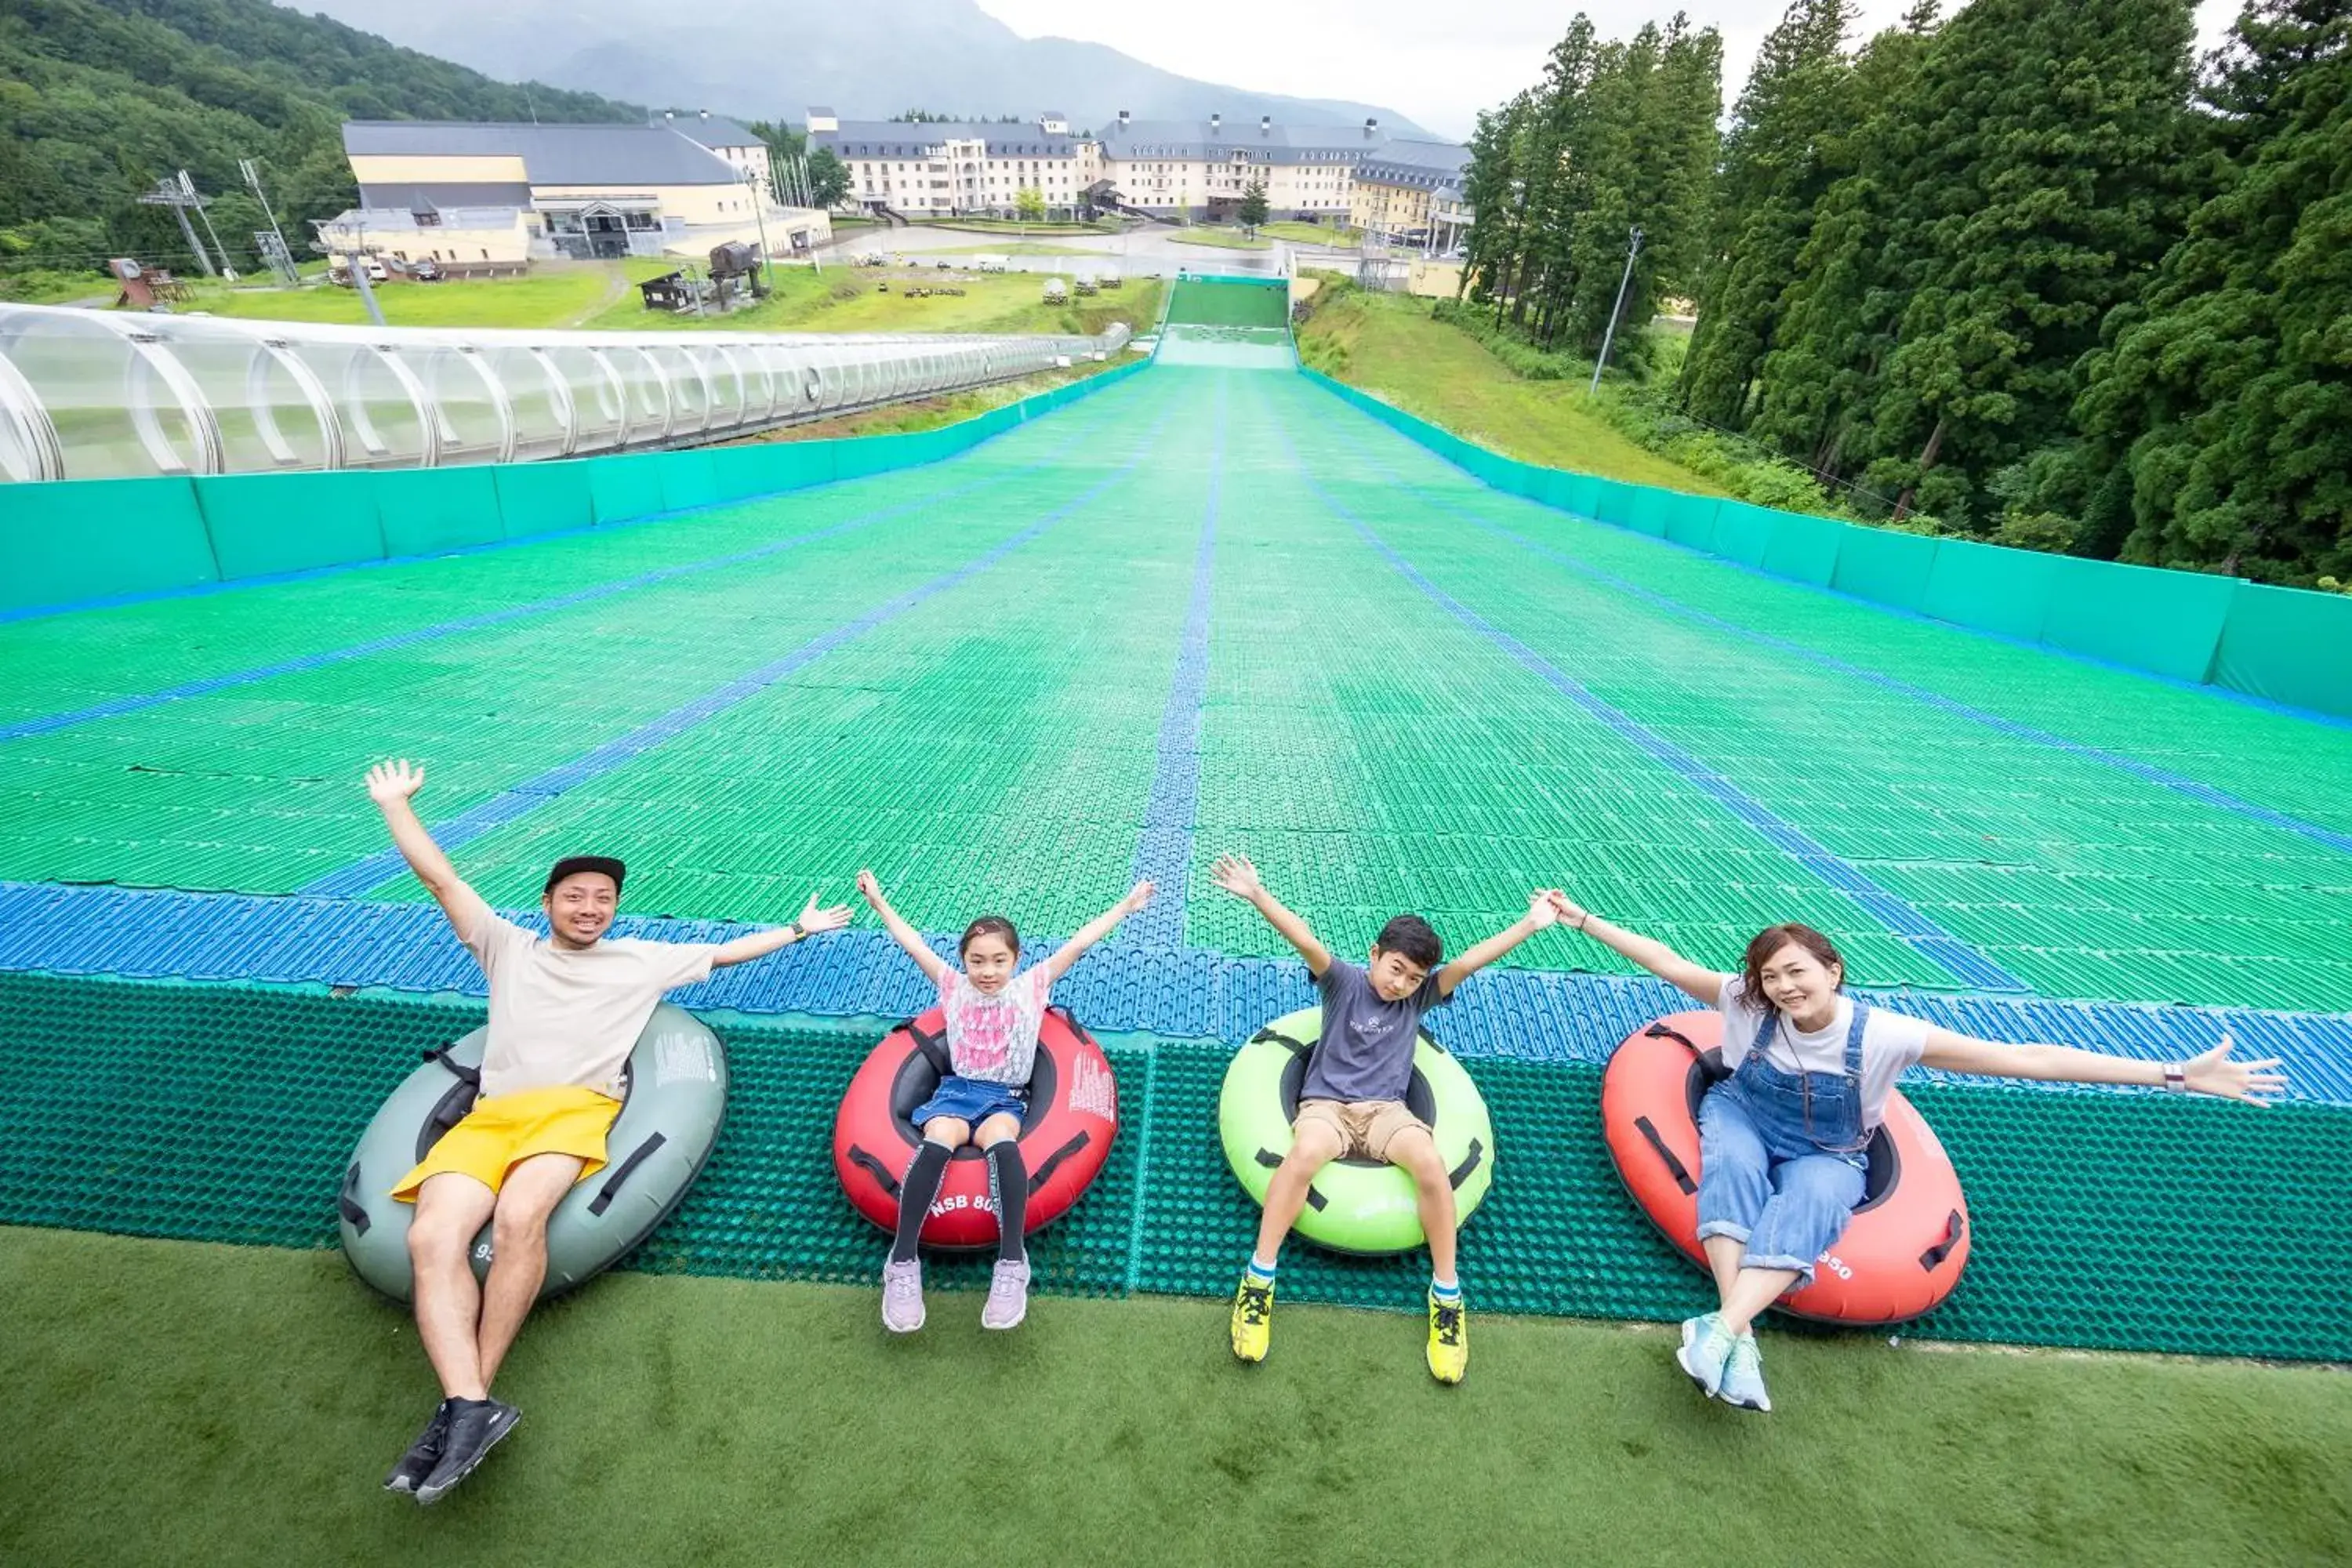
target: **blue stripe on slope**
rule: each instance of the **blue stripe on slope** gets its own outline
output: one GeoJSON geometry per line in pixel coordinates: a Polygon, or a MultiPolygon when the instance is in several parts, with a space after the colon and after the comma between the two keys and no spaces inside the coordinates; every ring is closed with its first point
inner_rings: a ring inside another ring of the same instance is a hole
{"type": "MultiPolygon", "coordinates": [[[[448,851],[537,809],[578,785],[604,774],[748,700],[809,664],[990,567],[1098,497],[1133,468],[1139,456],[1120,466],[1083,494],[967,563],[824,633],[783,657],[702,694],[570,761],[527,780],[431,828],[433,837],[448,851]]],[[[406,870],[397,848],[383,851],[319,878],[298,891],[306,897],[359,896],[406,870]]]]}
{"type": "Polygon", "coordinates": [[[1207,680],[1215,543],[1222,486],[1225,413],[1225,386],[1218,383],[1207,496],[1194,565],[1192,591],[1175,670],[1159,732],[1156,769],[1133,861],[1132,879],[1153,880],[1157,889],[1154,900],[1129,922],[1129,942],[1180,947],[1185,933],[1188,888],[1200,779],[1201,707],[1207,680]]]}
{"type": "Polygon", "coordinates": [[[2312,840],[2338,852],[2352,854],[2352,836],[2270,808],[2142,760],[2061,736],[1973,706],[1783,637],[1743,626],[1675,599],[1536,541],[1445,500],[1400,476],[1358,447],[1357,453],[1391,479],[1453,516],[1592,581],[1682,619],[1706,625],[1799,657],[1919,703],[2016,739],[2105,764],[2212,806],[2312,840]]]}
{"type": "Polygon", "coordinates": [[[1664,764],[1830,885],[1849,896],[1904,942],[1969,984],[1992,990],[2027,993],[2032,988],[2019,976],[1938,926],[1920,911],[1753,797],[1689,752],[1649,730],[1582,686],[1516,638],[1438,587],[1307,474],[1293,456],[1300,478],[1333,514],[1347,521],[1388,563],[1450,615],[1541,679],[1566,699],[1640,750],[1664,764]]]}
{"type": "Polygon", "coordinates": [[[0,742],[12,741],[202,696],[276,677],[307,671],[591,603],[682,577],[767,558],[955,498],[1015,476],[1008,473],[937,493],[930,497],[878,509],[830,526],[750,550],[668,566],[545,599],[420,627],[268,665],[193,680],[159,691],[115,699],[77,710],[0,724],[0,742]]]}
{"type": "MultiPolygon", "coordinates": [[[[484,994],[481,973],[431,904],[0,882],[0,971],[85,976],[364,987],[423,995],[484,994]]],[[[2228,1029],[2244,1055],[2282,1058],[2294,1100],[2352,1107],[2352,1016],[2252,1009],[1875,992],[1869,998],[1959,1032],[1996,1040],[2050,1040],[2137,1059],[2179,1059],[2208,1048],[2228,1029]]],[[[1121,942],[1093,949],[1056,987],[1056,997],[1095,1029],[1242,1041],[1270,1019],[1316,999],[1302,963],[1121,942]]],[[[1599,1065],[1620,1041],[1662,1014],[1690,1008],[1689,1000],[1650,978],[1490,967],[1471,979],[1431,1026],[1457,1055],[1599,1065]]],[[[830,932],[675,994],[681,1005],[755,1015],[803,1014],[887,1020],[917,1013],[937,994],[884,932],[869,928],[830,932]]],[[[613,934],[676,942],[719,942],[760,928],[737,922],[623,917],[613,934]]],[[[2147,1090],[2036,1084],[2047,1092],[2134,1093],[2147,1090]]],[[[528,927],[540,920],[536,910],[511,913],[528,927]]]]}

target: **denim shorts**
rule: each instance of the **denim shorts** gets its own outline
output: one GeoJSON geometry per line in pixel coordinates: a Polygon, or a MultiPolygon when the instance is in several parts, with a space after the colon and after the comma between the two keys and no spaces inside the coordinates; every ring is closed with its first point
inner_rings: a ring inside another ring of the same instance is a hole
{"type": "Polygon", "coordinates": [[[919,1132],[927,1122],[937,1118],[951,1118],[968,1123],[975,1131],[981,1123],[997,1113],[1009,1113],[1025,1123],[1028,1108],[1025,1088],[949,1075],[941,1079],[931,1098],[914,1110],[909,1118],[919,1132]]]}

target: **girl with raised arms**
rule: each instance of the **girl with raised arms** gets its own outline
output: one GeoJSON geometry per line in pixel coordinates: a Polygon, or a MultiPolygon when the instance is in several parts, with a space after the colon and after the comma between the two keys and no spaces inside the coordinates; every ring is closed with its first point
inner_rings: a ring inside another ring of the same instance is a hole
{"type": "Polygon", "coordinates": [[[1090,921],[1047,958],[1016,975],[1021,945],[1014,925],[1003,916],[985,915],[971,922],[959,943],[960,967],[944,961],[889,904],[871,869],[861,869],[856,886],[889,933],[938,987],[952,1070],[910,1118],[923,1136],[901,1181],[899,1216],[884,1277],[882,1321],[892,1333],[913,1332],[925,1321],[917,1238],[954,1152],[970,1142],[983,1151],[1000,1228],[999,1257],[982,1318],[983,1328],[1003,1330],[1018,1326],[1025,1314],[1029,1271],[1023,1232],[1029,1176],[1017,1142],[1029,1110],[1026,1097],[1051,987],[1085,952],[1150,901],[1153,884],[1140,880],[1120,902],[1090,921]]]}

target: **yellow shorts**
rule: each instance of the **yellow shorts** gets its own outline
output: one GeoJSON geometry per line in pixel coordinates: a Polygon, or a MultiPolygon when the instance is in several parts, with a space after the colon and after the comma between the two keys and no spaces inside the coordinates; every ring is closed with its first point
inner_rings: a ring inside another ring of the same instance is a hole
{"type": "Polygon", "coordinates": [[[431,1176],[452,1172],[472,1176],[496,1193],[514,1165],[535,1155],[555,1152],[583,1159],[582,1180],[605,1164],[607,1133],[622,1105],[617,1100],[580,1086],[555,1086],[478,1100],[472,1110],[436,1142],[423,1160],[394,1187],[391,1196],[414,1203],[419,1186],[431,1176]]]}

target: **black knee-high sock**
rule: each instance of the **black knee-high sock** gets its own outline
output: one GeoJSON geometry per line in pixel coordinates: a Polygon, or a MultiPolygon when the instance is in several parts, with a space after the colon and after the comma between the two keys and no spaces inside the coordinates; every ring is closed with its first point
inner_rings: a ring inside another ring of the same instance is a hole
{"type": "Polygon", "coordinates": [[[1000,1219],[1000,1261],[1025,1262],[1025,1205],[1029,1184],[1025,1163],[1017,1142],[1009,1140],[993,1144],[986,1152],[992,1197],[1000,1219]]]}
{"type": "Polygon", "coordinates": [[[929,1208],[937,1194],[952,1151],[927,1139],[920,1143],[903,1178],[899,1197],[899,1213],[890,1260],[896,1262],[912,1261],[917,1258],[919,1235],[929,1208]]]}

